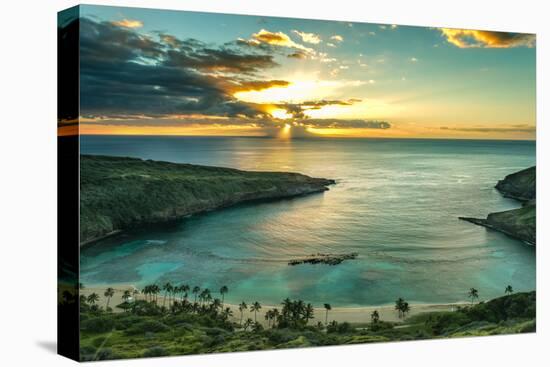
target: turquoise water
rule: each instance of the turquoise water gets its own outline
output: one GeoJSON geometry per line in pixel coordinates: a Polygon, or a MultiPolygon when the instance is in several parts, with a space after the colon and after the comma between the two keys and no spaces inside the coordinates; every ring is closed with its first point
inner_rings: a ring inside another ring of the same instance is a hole
{"type": "Polygon", "coordinates": [[[249,170],[294,171],[317,177],[333,178],[338,182],[327,192],[289,200],[243,205],[191,217],[171,225],[142,229],[100,242],[81,251],[81,280],[85,285],[126,284],[142,285],[168,281],[218,289],[223,285],[230,287],[226,299],[233,302],[258,300],[266,304],[276,304],[286,297],[299,298],[317,304],[328,302],[335,306],[377,305],[391,303],[399,296],[417,303],[464,301],[469,287],[478,288],[482,300],[502,295],[506,285],[511,284],[517,291],[535,289],[535,249],[504,235],[458,220],[458,216],[484,217],[490,212],[518,207],[518,203],[502,197],[493,187],[497,180],[510,173],[535,164],[535,146],[534,142],[426,140],[312,139],[286,141],[258,138],[136,137],[102,137],[84,136],[81,140],[82,153],[128,156],[167,161],[231,167],[249,170]],[[287,266],[287,259],[318,252],[329,253],[359,252],[359,258],[336,266],[317,265],[287,266]]]}

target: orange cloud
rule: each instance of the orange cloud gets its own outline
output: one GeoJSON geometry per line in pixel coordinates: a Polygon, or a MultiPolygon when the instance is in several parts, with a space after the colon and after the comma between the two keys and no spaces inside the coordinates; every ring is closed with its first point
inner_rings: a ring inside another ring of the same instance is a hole
{"type": "Polygon", "coordinates": [[[254,43],[258,44],[263,43],[271,45],[286,47],[298,49],[310,53],[315,52],[310,48],[306,47],[303,45],[295,42],[286,34],[282,32],[271,32],[262,28],[260,31],[252,35],[252,44],[254,43]]]}
{"type": "Polygon", "coordinates": [[[536,36],[533,34],[527,34],[503,32],[473,30],[459,29],[441,28],[441,32],[446,38],[448,42],[460,48],[501,48],[524,47],[533,47],[535,44],[536,36]]]}
{"type": "Polygon", "coordinates": [[[113,21],[112,24],[118,26],[126,28],[140,28],[143,26],[143,22],[142,22],[138,20],[122,19],[124,20],[117,21],[113,21]]]}
{"type": "Polygon", "coordinates": [[[264,81],[245,81],[241,82],[237,85],[228,88],[230,92],[234,93],[238,92],[255,91],[260,91],[271,88],[276,87],[284,87],[289,86],[290,82],[283,80],[268,80],[264,81]]]}

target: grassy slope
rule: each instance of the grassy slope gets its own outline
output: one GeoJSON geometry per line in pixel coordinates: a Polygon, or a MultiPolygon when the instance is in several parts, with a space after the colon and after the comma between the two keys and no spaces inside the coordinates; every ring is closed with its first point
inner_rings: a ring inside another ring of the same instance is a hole
{"type": "Polygon", "coordinates": [[[503,196],[523,202],[523,206],[521,208],[488,214],[487,219],[469,218],[460,217],[460,218],[504,233],[533,245],[536,245],[536,167],[531,167],[509,175],[499,181],[495,187],[503,196]]]}
{"type": "Polygon", "coordinates": [[[335,181],[315,178],[295,173],[261,172],[246,172],[233,169],[162,162],[129,158],[81,155],[81,244],[100,237],[111,232],[147,224],[172,220],[192,214],[227,206],[246,201],[262,199],[274,199],[324,191],[335,181]]]}
{"type": "Polygon", "coordinates": [[[536,205],[527,205],[521,208],[502,212],[492,213],[488,215],[486,222],[495,228],[505,233],[513,236],[534,245],[536,241],[536,205]]]}
{"type": "Polygon", "coordinates": [[[234,331],[232,325],[194,314],[139,316],[125,313],[95,315],[88,313],[82,313],[81,334],[81,355],[84,360],[97,359],[108,359],[171,355],[277,349],[286,348],[393,341],[492,335],[531,332],[535,331],[536,301],[536,292],[509,295],[454,312],[441,312],[422,314],[411,318],[397,328],[393,324],[381,322],[374,330],[369,323],[368,329],[356,329],[352,326],[343,327],[328,333],[313,327],[306,327],[300,330],[284,329],[270,329],[258,331],[234,331]]]}
{"type": "Polygon", "coordinates": [[[534,166],[506,176],[504,179],[499,181],[495,187],[505,196],[516,199],[516,200],[525,201],[535,199],[536,195],[536,167],[534,166]]]}

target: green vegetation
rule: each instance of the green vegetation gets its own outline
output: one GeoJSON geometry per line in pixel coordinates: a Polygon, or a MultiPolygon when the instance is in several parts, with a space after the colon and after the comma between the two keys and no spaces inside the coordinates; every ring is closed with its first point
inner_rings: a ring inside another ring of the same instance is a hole
{"type": "Polygon", "coordinates": [[[503,180],[498,181],[495,187],[498,190],[506,197],[512,198],[524,202],[532,200],[536,198],[536,166],[531,167],[506,176],[503,180]]]}
{"type": "MultiPolygon", "coordinates": [[[[536,328],[536,292],[514,293],[507,287],[505,296],[486,302],[459,308],[454,312],[437,312],[418,314],[398,323],[392,323],[381,320],[378,311],[373,312],[369,323],[359,325],[333,321],[325,325],[320,322],[315,325],[310,323],[314,315],[314,306],[301,300],[285,299],[280,306],[267,311],[265,317],[268,322],[266,326],[249,318],[243,322],[244,311],[254,312],[262,308],[258,301],[249,306],[243,301],[239,307],[240,313],[239,322],[234,322],[230,308],[224,308],[220,299],[206,296],[211,293],[205,288],[201,293],[198,302],[191,302],[185,294],[173,300],[169,307],[163,306],[156,295],[160,292],[160,287],[151,285],[144,288],[144,298],[139,300],[127,298],[115,307],[125,311],[114,313],[97,306],[98,295],[81,299],[81,351],[81,360],[95,360],[257,350],[409,340],[534,332],[536,328]]],[[[403,318],[410,308],[403,298],[396,300],[396,308],[403,318]]],[[[66,291],[63,302],[75,302],[79,298],[66,291]]],[[[477,295],[477,290],[472,288],[469,293],[477,295]]],[[[331,307],[325,304],[327,314],[331,307]]]]}
{"type": "Polygon", "coordinates": [[[80,164],[80,181],[81,245],[118,231],[149,224],[166,222],[194,214],[249,201],[285,198],[328,190],[327,186],[333,184],[333,180],[314,178],[295,173],[265,172],[247,172],[234,169],[162,162],[131,158],[81,155],[80,164]]]}
{"type": "Polygon", "coordinates": [[[503,196],[515,199],[521,202],[523,206],[521,208],[498,212],[489,214],[486,219],[463,217],[458,218],[475,224],[499,231],[508,235],[514,237],[532,245],[536,245],[536,167],[529,168],[509,175],[499,181],[495,187],[503,196]]]}
{"type": "Polygon", "coordinates": [[[404,318],[409,311],[410,311],[410,307],[408,303],[402,298],[398,298],[395,303],[395,308],[398,312],[399,318],[404,318]]]}

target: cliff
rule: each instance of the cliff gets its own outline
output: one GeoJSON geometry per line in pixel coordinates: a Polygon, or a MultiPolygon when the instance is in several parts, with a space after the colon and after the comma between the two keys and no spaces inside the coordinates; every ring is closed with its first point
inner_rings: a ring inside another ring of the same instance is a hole
{"type": "Polygon", "coordinates": [[[495,187],[500,192],[506,197],[513,198],[524,203],[521,208],[489,214],[486,219],[473,218],[469,217],[458,217],[463,220],[495,230],[496,230],[523,241],[531,245],[536,245],[536,167],[529,168],[509,175],[499,181],[495,187]]]}
{"type": "Polygon", "coordinates": [[[298,173],[274,172],[251,172],[225,168],[172,163],[121,157],[81,155],[80,166],[80,187],[81,191],[80,204],[80,245],[91,242],[113,233],[140,226],[176,220],[190,215],[251,201],[287,198],[326,191],[329,185],[334,184],[333,180],[309,177],[298,173]]]}
{"type": "Polygon", "coordinates": [[[536,197],[536,167],[534,166],[512,174],[507,176],[496,184],[495,188],[503,194],[503,196],[515,199],[523,202],[535,199],[536,197]]]}

